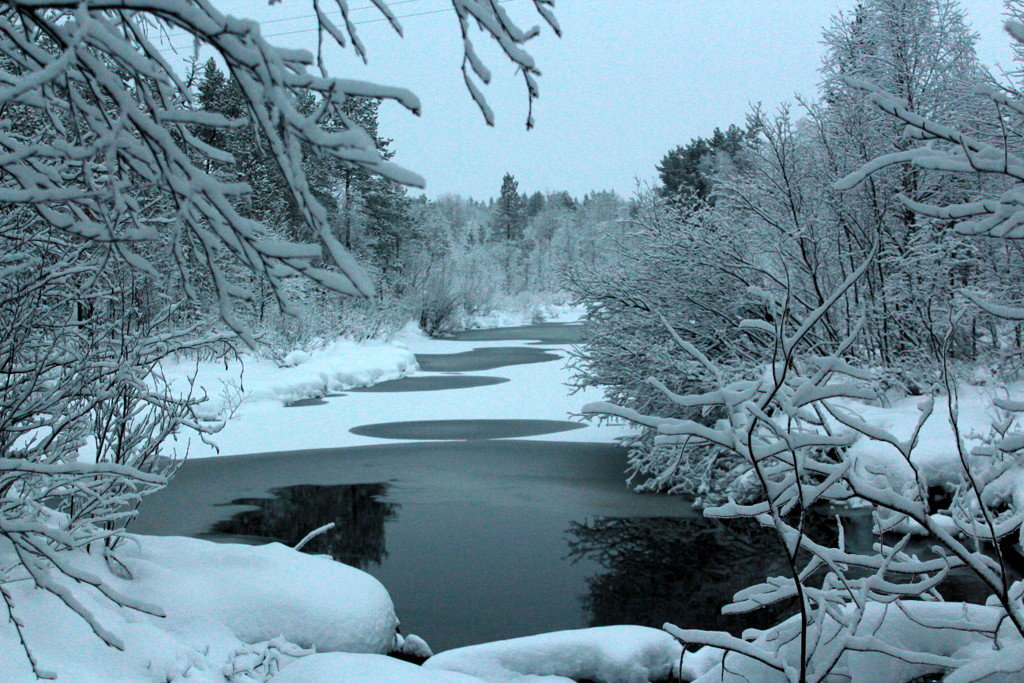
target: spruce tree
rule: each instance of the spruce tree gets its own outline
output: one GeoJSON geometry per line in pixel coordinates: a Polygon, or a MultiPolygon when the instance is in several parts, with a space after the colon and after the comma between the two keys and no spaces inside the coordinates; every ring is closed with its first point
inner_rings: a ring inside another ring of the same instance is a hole
{"type": "Polygon", "coordinates": [[[494,207],[493,230],[494,239],[509,241],[516,241],[522,238],[526,224],[526,204],[518,189],[518,184],[514,177],[511,173],[506,173],[503,178],[499,197],[494,207]]]}

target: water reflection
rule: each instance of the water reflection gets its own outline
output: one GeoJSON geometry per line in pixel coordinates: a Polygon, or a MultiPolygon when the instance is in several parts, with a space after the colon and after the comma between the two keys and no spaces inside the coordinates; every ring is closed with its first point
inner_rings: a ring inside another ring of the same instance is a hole
{"type": "MultiPolygon", "coordinates": [[[[704,518],[628,518],[598,517],[582,523],[572,523],[568,531],[571,560],[589,559],[604,570],[587,578],[588,593],[581,598],[590,626],[629,623],[660,627],[666,620],[684,628],[724,630],[739,636],[745,628],[765,629],[794,613],[797,604],[791,600],[743,615],[721,615],[721,608],[731,602],[735,593],[769,576],[791,575],[774,531],[748,520],[719,520],[704,518]]],[[[977,576],[965,570],[952,572],[941,588],[946,599],[982,603],[987,593],[977,576]]],[[[840,516],[848,546],[853,552],[869,552],[873,541],[869,515],[850,512],[840,516]]],[[[820,511],[805,517],[805,532],[822,543],[835,543],[835,517],[820,511]]],[[[913,552],[929,558],[931,543],[923,540],[912,542],[913,552]]]]}
{"type": "Polygon", "coordinates": [[[597,563],[603,571],[587,579],[589,592],[581,599],[591,625],[636,624],[658,627],[668,621],[685,628],[725,630],[738,635],[745,627],[765,628],[792,612],[793,606],[785,603],[747,615],[722,615],[720,611],[736,592],[765,577],[789,573],[773,533],[749,521],[696,518],[624,518],[598,517],[582,523],[573,523],[568,531],[570,555],[574,560],[586,558],[597,563]]]}
{"type": "Polygon", "coordinates": [[[213,533],[275,540],[293,547],[311,530],[332,522],[336,524],[335,528],[314,538],[304,547],[304,551],[314,554],[328,554],[336,560],[365,570],[370,563],[380,565],[387,555],[385,544],[385,524],[396,516],[397,504],[383,500],[389,488],[388,482],[329,486],[299,485],[272,489],[273,498],[243,498],[234,500],[231,504],[253,506],[257,509],[240,511],[228,519],[216,522],[213,527],[213,533]]]}

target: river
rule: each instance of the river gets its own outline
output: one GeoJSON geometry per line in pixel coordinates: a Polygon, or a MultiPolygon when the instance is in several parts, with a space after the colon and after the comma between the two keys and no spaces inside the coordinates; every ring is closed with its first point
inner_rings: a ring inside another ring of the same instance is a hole
{"type": "MultiPolygon", "coordinates": [[[[667,620],[685,627],[724,629],[737,633],[747,626],[766,626],[791,606],[750,617],[723,616],[718,612],[736,591],[765,576],[783,573],[773,536],[749,524],[706,521],[679,497],[634,494],[625,484],[626,453],[614,444],[558,440],[580,427],[556,414],[550,420],[501,419],[401,420],[402,414],[381,414],[379,422],[352,427],[352,433],[381,440],[379,445],[309,449],[193,460],[184,463],[168,487],[150,498],[130,530],[140,533],[187,535],[223,541],[295,543],[312,529],[334,521],[337,528],[311,542],[306,549],[359,567],[380,579],[393,597],[404,632],[422,635],[436,650],[552,630],[625,623],[659,626],[667,620]]],[[[290,411],[343,411],[369,393],[415,394],[422,401],[451,401],[454,395],[480,386],[508,392],[509,401],[544,393],[505,377],[470,374],[528,364],[562,368],[567,344],[579,341],[579,325],[545,324],[516,328],[466,332],[452,338],[466,347],[453,353],[417,355],[423,373],[326,398],[301,402],[290,411]],[[510,342],[501,346],[476,347],[479,342],[510,342]]],[[[563,382],[564,372],[550,372],[551,381],[563,382]]]]}

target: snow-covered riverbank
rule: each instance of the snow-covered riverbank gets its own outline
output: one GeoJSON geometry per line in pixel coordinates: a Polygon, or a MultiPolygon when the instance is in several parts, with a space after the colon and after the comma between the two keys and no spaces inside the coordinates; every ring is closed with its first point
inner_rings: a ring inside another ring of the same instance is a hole
{"type": "MultiPolygon", "coordinates": [[[[201,383],[212,396],[225,379],[245,387],[248,395],[232,412],[223,429],[213,437],[216,449],[196,439],[178,441],[173,447],[178,455],[194,458],[379,444],[382,439],[350,433],[353,427],[389,421],[426,421],[460,419],[570,420],[586,402],[601,399],[600,392],[592,388],[571,395],[567,386],[571,373],[568,363],[569,345],[538,345],[525,341],[454,341],[427,337],[414,326],[409,326],[390,343],[339,347],[342,353],[321,352],[292,368],[271,367],[270,361],[243,365],[229,363],[226,371],[204,365],[201,383]],[[562,358],[476,371],[472,375],[510,380],[500,384],[426,392],[363,393],[330,398],[331,393],[418,373],[415,354],[456,354],[478,349],[525,348],[535,353],[542,348],[562,358]],[[325,404],[290,409],[285,404],[302,399],[327,396],[325,404]]],[[[631,427],[589,424],[584,428],[560,433],[557,440],[577,442],[611,442],[632,432],[631,427]]],[[[214,402],[210,412],[224,409],[214,402]]],[[[523,438],[548,438],[543,435],[523,438]]]]}
{"type": "MultiPolygon", "coordinates": [[[[85,581],[69,582],[69,596],[95,614],[94,625],[123,646],[121,650],[104,645],[86,622],[27,580],[9,586],[21,632],[10,621],[0,626],[0,668],[10,680],[31,680],[32,673],[20,639],[23,635],[41,669],[55,671],[63,680],[334,681],[462,681],[525,680],[532,676],[610,681],[658,680],[679,669],[681,648],[671,635],[657,629],[629,626],[562,631],[447,650],[420,667],[385,655],[403,645],[395,631],[398,619],[387,587],[364,572],[320,556],[309,556],[276,543],[253,547],[165,536],[132,536],[113,554],[118,560],[107,563],[100,552],[67,554],[67,562],[85,581]],[[114,591],[117,602],[139,602],[144,611],[117,605],[88,584],[97,578],[114,591]]],[[[563,420],[593,397],[593,392],[568,395],[567,345],[520,339],[458,341],[429,339],[411,327],[392,343],[348,347],[343,344],[308,357],[293,357],[291,368],[253,363],[226,366],[250,392],[219,435],[222,455],[388,443],[394,440],[350,433],[352,427],[387,421],[471,419],[563,420]],[[418,371],[415,358],[445,359],[477,350],[528,350],[529,362],[473,371],[473,375],[507,382],[429,391],[354,392],[298,408],[285,407],[287,402],[415,373],[425,378],[452,379],[450,373],[418,371]]],[[[940,405],[921,437],[921,466],[939,468],[955,465],[956,452],[947,450],[948,416],[940,405]]],[[[914,424],[918,401],[905,400],[886,408],[860,408],[872,421],[900,435],[914,424]]],[[[986,423],[985,387],[966,389],[960,407],[966,433],[981,431],[986,423]]],[[[685,658],[683,671],[688,677],[715,676],[722,652],[709,648],[685,658]]],[[[608,442],[628,428],[591,426],[558,434],[557,440],[608,442]]],[[[936,654],[950,655],[955,650],[972,659],[990,654],[982,642],[935,642],[936,654]]],[[[885,451],[864,441],[850,452],[861,459],[886,460],[885,451]]],[[[198,377],[209,383],[224,379],[217,367],[203,367],[198,377]]],[[[218,455],[191,445],[192,457],[218,455]]],[[[945,607],[921,606],[945,618],[945,607]]]]}

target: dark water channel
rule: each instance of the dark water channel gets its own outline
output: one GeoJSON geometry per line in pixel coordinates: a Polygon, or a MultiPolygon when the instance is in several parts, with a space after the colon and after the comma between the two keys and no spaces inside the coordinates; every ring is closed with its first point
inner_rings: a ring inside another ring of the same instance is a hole
{"type": "MultiPolygon", "coordinates": [[[[739,633],[744,627],[766,627],[790,607],[751,617],[722,616],[718,611],[736,591],[765,576],[784,573],[774,537],[753,525],[705,520],[680,498],[633,494],[624,483],[625,451],[613,445],[558,442],[558,433],[575,425],[554,420],[450,420],[433,422],[387,422],[355,428],[357,433],[421,441],[193,460],[183,465],[169,487],[152,497],[131,529],[141,533],[188,535],[226,541],[261,542],[270,539],[293,545],[312,529],[334,521],[338,527],[308,544],[307,551],[326,554],[378,576],[392,595],[405,632],[423,635],[435,650],[558,629],[625,623],[659,626],[667,620],[685,627],[724,629],[739,633]],[[509,436],[548,434],[547,440],[510,441],[509,436]]],[[[470,342],[506,340],[542,344],[572,343],[579,327],[550,324],[500,330],[466,332],[455,338],[470,342]]],[[[395,381],[387,391],[459,388],[449,382],[473,376],[428,375],[395,381]]],[[[432,362],[436,366],[470,372],[498,357],[472,351],[432,362]]],[[[561,359],[561,355],[521,347],[500,349],[509,363],[536,362],[536,351],[561,359]]],[[[850,534],[866,533],[864,524],[852,523],[850,534]]],[[[309,402],[305,410],[329,410],[319,403],[309,402]]]]}

